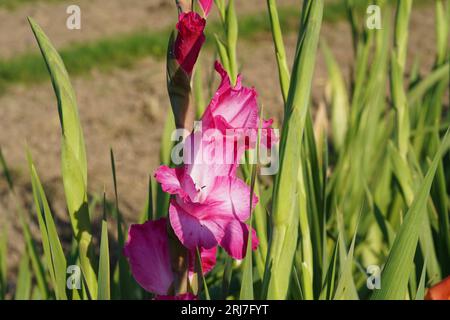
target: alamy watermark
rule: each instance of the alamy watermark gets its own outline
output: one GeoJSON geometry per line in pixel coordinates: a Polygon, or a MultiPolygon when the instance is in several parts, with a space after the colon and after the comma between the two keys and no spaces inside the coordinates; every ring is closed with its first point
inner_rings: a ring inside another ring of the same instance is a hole
{"type": "Polygon", "coordinates": [[[72,30],[80,30],[81,28],[81,10],[79,6],[77,5],[71,5],[67,7],[66,12],[69,16],[66,20],[66,25],[67,29],[72,30]]]}
{"type": "Polygon", "coordinates": [[[368,289],[371,290],[377,289],[381,289],[381,268],[377,265],[370,265],[366,268],[366,272],[368,276],[366,283],[368,289]]]}
{"type": "Polygon", "coordinates": [[[81,275],[82,275],[80,267],[77,265],[69,265],[66,270],[66,272],[69,276],[67,278],[66,284],[68,289],[70,290],[74,290],[75,289],[80,290],[81,288],[81,275]]]}
{"type": "Polygon", "coordinates": [[[202,121],[194,122],[194,131],[191,133],[185,129],[177,129],[172,132],[171,139],[175,143],[172,149],[171,156],[172,163],[176,165],[186,164],[187,165],[228,165],[248,163],[249,164],[256,164],[260,166],[260,175],[273,175],[277,173],[279,168],[279,159],[277,146],[275,142],[278,141],[279,133],[279,129],[253,129],[249,128],[241,129],[231,129],[219,130],[215,128],[202,129],[202,121]],[[247,149],[246,156],[243,155],[247,149]]]}
{"type": "Polygon", "coordinates": [[[366,26],[369,30],[378,29],[376,30],[382,29],[381,20],[381,10],[380,6],[376,5],[369,5],[367,8],[366,12],[368,16],[366,20],[366,26]]]}

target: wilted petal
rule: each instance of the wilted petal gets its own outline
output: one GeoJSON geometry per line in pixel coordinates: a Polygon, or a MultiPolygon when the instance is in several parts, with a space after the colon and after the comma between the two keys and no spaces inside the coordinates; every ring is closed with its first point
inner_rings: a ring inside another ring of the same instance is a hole
{"type": "Polygon", "coordinates": [[[123,251],[129,262],[132,274],[136,280],[145,290],[160,295],[166,295],[174,279],[170,264],[170,257],[168,240],[166,219],[165,218],[154,221],[149,221],[143,224],[135,224],[130,226],[128,235],[128,239],[123,251]]]}
{"type": "Polygon", "coordinates": [[[184,12],[179,15],[179,21],[176,26],[178,31],[174,46],[174,51],[175,57],[183,70],[190,75],[197,60],[201,48],[205,40],[205,36],[203,32],[206,24],[206,20],[196,13],[192,11],[185,13],[184,12]]]}

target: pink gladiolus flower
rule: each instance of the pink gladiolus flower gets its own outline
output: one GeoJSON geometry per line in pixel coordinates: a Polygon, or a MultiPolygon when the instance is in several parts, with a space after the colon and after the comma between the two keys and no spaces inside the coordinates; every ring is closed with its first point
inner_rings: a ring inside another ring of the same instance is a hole
{"type": "MultiPolygon", "coordinates": [[[[167,220],[164,218],[154,221],[148,221],[143,224],[132,224],[129,230],[128,239],[123,251],[124,255],[128,258],[132,274],[138,283],[146,290],[166,299],[170,288],[174,280],[174,275],[171,269],[171,265],[167,229],[167,220]]],[[[202,267],[205,274],[211,270],[214,266],[216,261],[216,247],[209,250],[201,249],[200,252],[202,263],[202,267]]],[[[191,276],[194,271],[195,251],[192,251],[188,263],[191,276]]],[[[188,294],[170,298],[178,301],[196,296],[188,294]]]]}
{"type": "Polygon", "coordinates": [[[257,140],[258,131],[261,121],[261,127],[262,131],[261,138],[261,142],[269,148],[273,142],[277,142],[273,129],[269,128],[273,124],[273,119],[267,120],[260,120],[257,99],[257,93],[255,89],[242,86],[241,79],[241,75],[238,75],[236,85],[232,86],[229,76],[218,61],[215,61],[215,70],[221,75],[221,82],[218,89],[206,110],[202,118],[202,123],[203,129],[215,127],[224,133],[234,129],[236,133],[245,135],[249,138],[250,142],[246,142],[247,147],[254,147],[257,140]]]}
{"type": "Polygon", "coordinates": [[[179,15],[179,21],[176,26],[178,31],[177,37],[174,44],[174,54],[177,61],[183,70],[189,75],[191,74],[198,57],[201,48],[205,40],[205,36],[203,32],[206,24],[206,20],[196,13],[192,11],[185,13],[184,12],[179,15]]]}
{"type": "MultiPolygon", "coordinates": [[[[250,188],[241,180],[235,176],[218,175],[207,165],[198,168],[198,176],[194,178],[189,173],[187,167],[173,169],[163,165],[155,172],[155,178],[162,186],[163,190],[177,196],[170,201],[169,216],[172,228],[183,245],[190,249],[201,247],[207,249],[214,248],[218,244],[224,248],[231,257],[242,260],[246,253],[246,245],[250,227],[244,223],[250,217],[250,188]]],[[[252,248],[256,249],[259,243],[256,234],[252,228],[252,248]]],[[[258,201],[257,197],[253,194],[252,210],[258,201]]]]}
{"type": "Polygon", "coordinates": [[[201,8],[203,12],[205,17],[208,16],[209,13],[211,9],[213,0],[199,0],[199,3],[201,8]]]}

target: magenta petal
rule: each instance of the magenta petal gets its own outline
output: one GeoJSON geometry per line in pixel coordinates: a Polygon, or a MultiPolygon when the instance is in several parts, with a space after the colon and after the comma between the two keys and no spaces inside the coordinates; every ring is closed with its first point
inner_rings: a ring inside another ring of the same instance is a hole
{"type": "MultiPolygon", "coordinates": [[[[259,244],[259,240],[257,236],[256,231],[253,227],[252,230],[252,250],[256,250],[258,248],[259,244]]],[[[247,229],[251,228],[248,225],[247,224],[247,229]]]]}
{"type": "Polygon", "coordinates": [[[155,299],[153,300],[197,300],[198,298],[194,294],[190,293],[184,293],[186,294],[181,294],[176,296],[160,295],[155,296],[155,299]]]}
{"type": "MultiPolygon", "coordinates": [[[[236,220],[231,222],[230,222],[225,230],[224,237],[221,239],[220,244],[230,256],[234,258],[239,260],[244,258],[246,254],[248,237],[249,231],[249,226],[242,222],[236,220]]],[[[252,227],[252,249],[254,250],[258,247],[259,243],[256,233],[252,227]]]]}
{"type": "Polygon", "coordinates": [[[174,46],[174,53],[178,62],[185,72],[190,75],[197,60],[201,48],[205,40],[205,36],[203,32],[207,21],[191,10],[191,12],[181,13],[179,17],[179,21],[176,26],[178,31],[174,46]]]}
{"type": "Polygon", "coordinates": [[[199,0],[199,3],[201,8],[204,13],[205,18],[208,15],[210,11],[212,6],[213,0],[199,0]]]}
{"type": "MultiPolygon", "coordinates": [[[[171,225],[175,233],[182,244],[189,249],[192,250],[199,246],[207,249],[211,249],[217,245],[216,235],[200,221],[200,220],[189,213],[184,206],[182,207],[178,202],[179,199],[172,199],[169,208],[169,216],[171,225]]],[[[196,210],[192,208],[199,206],[190,204],[188,208],[194,211],[196,210]]]]}
{"type": "Polygon", "coordinates": [[[214,247],[210,249],[206,249],[202,248],[200,249],[200,253],[201,257],[203,274],[206,274],[213,269],[216,263],[216,259],[217,247],[214,247]]]}
{"type": "MultiPolygon", "coordinates": [[[[200,253],[202,264],[202,268],[203,274],[206,274],[213,269],[216,263],[216,258],[217,248],[216,246],[210,249],[200,248],[200,253]]],[[[195,272],[195,265],[197,260],[196,257],[196,250],[194,249],[189,252],[189,271],[191,274],[195,272]]]]}
{"type": "Polygon", "coordinates": [[[170,267],[170,258],[167,231],[166,219],[163,218],[156,221],[149,221],[143,224],[135,224],[130,226],[128,235],[128,239],[123,251],[125,256],[128,258],[132,274],[136,280],[145,290],[161,295],[166,295],[173,281],[173,274],[170,267]]]}

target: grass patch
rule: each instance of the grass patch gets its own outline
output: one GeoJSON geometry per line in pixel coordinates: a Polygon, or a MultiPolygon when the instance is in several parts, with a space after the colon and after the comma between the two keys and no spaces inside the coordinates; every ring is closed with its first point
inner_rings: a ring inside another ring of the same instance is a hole
{"type": "Polygon", "coordinates": [[[16,9],[21,6],[27,4],[39,2],[43,2],[56,3],[65,1],[67,0],[1,0],[0,3],[0,8],[3,8],[8,10],[12,10],[16,9]]]}
{"type": "MultiPolygon", "coordinates": [[[[73,76],[88,73],[94,68],[105,71],[113,67],[130,67],[138,60],[149,55],[155,58],[161,58],[165,56],[168,38],[171,30],[167,30],[149,32],[143,30],[86,43],[73,44],[59,50],[69,73],[73,76]]],[[[26,53],[10,59],[0,59],[0,95],[10,85],[17,83],[31,84],[48,79],[48,74],[43,60],[40,53],[26,53]]],[[[239,21],[239,29],[240,39],[250,40],[258,34],[270,32],[269,15],[265,12],[241,17],[239,21]]],[[[279,14],[281,26],[285,34],[298,31],[300,7],[279,7],[279,14]]],[[[346,9],[343,1],[329,3],[325,8],[324,20],[331,23],[336,22],[346,17],[346,9]]],[[[213,42],[213,33],[222,33],[222,26],[216,21],[209,23],[206,30],[207,38],[207,46],[211,46],[213,42]]],[[[30,0],[6,0],[6,2],[25,2],[30,0]]],[[[361,1],[361,13],[364,14],[365,3],[361,1]]],[[[44,0],[48,1],[63,1],[61,0],[44,0]]]]}

